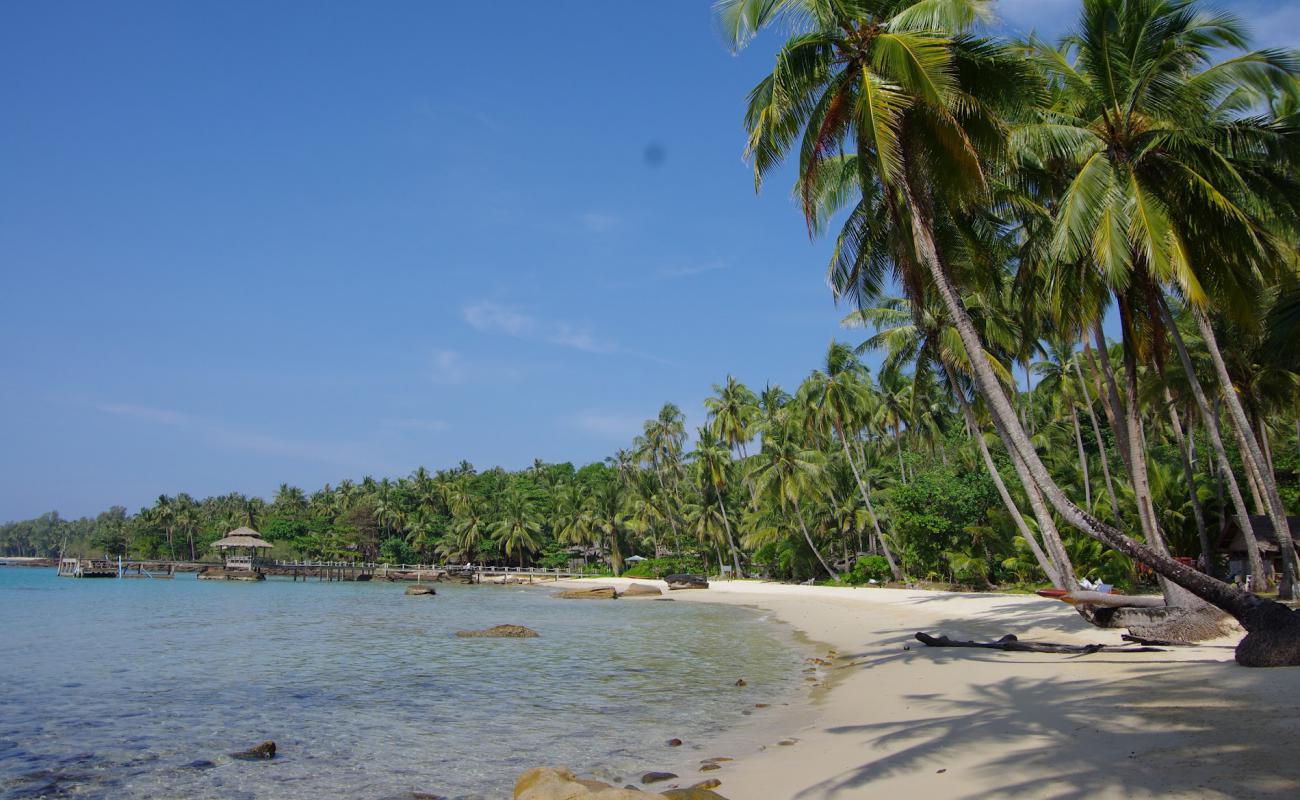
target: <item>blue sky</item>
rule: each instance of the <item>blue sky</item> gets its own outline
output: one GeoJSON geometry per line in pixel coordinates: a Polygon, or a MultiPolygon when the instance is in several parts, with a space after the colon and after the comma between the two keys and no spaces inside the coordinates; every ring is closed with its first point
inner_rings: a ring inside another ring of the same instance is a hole
{"type": "MultiPolygon", "coordinates": [[[[650,6],[630,3],[11,3],[0,6],[0,283],[0,521],[57,509],[71,517],[119,503],[135,509],[163,492],[270,494],[282,480],[311,489],[346,477],[403,475],[421,464],[523,467],[533,460],[592,462],[625,445],[663,401],[678,402],[693,425],[704,421],[700,402],[729,371],[754,386],[798,383],[834,337],[848,338],[822,279],[829,244],[810,242],[783,180],[754,195],[740,124],[744,95],[770,65],[772,36],[735,58],[721,45],[703,0],[663,0],[650,6]]],[[[1297,44],[1300,3],[1229,3],[1255,23],[1260,44],[1297,44]]],[[[1002,0],[1005,26],[1054,33],[1067,24],[1076,0],[1002,0]]]]}

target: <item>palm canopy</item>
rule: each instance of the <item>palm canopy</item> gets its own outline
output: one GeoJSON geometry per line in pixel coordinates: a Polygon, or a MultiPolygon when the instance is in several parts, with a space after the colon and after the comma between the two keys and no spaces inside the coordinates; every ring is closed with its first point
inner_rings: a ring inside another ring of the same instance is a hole
{"type": "Polygon", "coordinates": [[[1074,31],[1056,47],[1034,39],[1026,46],[1051,89],[1050,103],[1035,122],[1019,127],[1012,136],[1013,151],[1027,168],[1060,174],[1065,184],[1054,204],[1048,256],[1063,263],[1093,265],[1107,288],[1119,295],[1152,293],[1157,285],[1170,285],[1198,306],[1213,300],[1241,309],[1252,302],[1255,274],[1272,272],[1290,249],[1279,233],[1278,223],[1294,232],[1297,215],[1294,168],[1300,155],[1300,128],[1295,117],[1242,116],[1241,89],[1293,88],[1300,61],[1293,52],[1259,49],[1216,61],[1225,51],[1245,51],[1248,42],[1241,22],[1231,15],[1204,9],[1190,0],[1086,0],[1074,31]]]}

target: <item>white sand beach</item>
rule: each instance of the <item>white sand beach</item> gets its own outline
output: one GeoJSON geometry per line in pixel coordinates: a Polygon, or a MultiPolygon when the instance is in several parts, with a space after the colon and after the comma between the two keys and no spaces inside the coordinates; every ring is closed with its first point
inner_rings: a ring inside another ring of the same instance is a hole
{"type": "MultiPolygon", "coordinates": [[[[719,770],[697,774],[722,780],[719,792],[732,800],[893,797],[932,798],[1040,797],[1045,798],[1150,797],[1295,798],[1300,791],[1299,725],[1294,702],[1300,694],[1300,669],[1249,670],[1232,663],[1232,639],[1158,653],[1067,655],[924,647],[913,638],[916,631],[941,632],[958,639],[990,640],[1011,632],[1024,640],[1121,644],[1120,632],[1094,629],[1063,603],[1033,596],[797,586],[751,581],[723,581],[704,591],[673,591],[674,600],[748,605],[766,610],[839,656],[821,688],[809,692],[805,709],[762,709],[771,741],[760,751],[706,754],[735,756],[719,770]]],[[[628,580],[592,579],[581,583],[623,586],[628,580]]],[[[698,778],[682,772],[682,786],[698,778]]]]}

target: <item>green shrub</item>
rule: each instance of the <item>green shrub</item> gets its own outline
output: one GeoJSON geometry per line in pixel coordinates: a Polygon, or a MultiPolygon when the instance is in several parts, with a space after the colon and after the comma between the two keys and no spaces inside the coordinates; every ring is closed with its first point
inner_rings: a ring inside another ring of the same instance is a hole
{"type": "Polygon", "coordinates": [[[645,560],[625,570],[623,575],[630,577],[661,578],[667,575],[686,573],[697,574],[704,574],[705,568],[702,560],[697,554],[686,554],[645,560]]]}

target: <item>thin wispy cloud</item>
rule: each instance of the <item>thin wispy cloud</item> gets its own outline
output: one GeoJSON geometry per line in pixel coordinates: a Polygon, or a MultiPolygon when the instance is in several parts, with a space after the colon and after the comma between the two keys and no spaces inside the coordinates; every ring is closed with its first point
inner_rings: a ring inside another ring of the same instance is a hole
{"type": "Polygon", "coordinates": [[[563,426],[583,433],[601,438],[626,442],[643,431],[644,421],[649,417],[634,415],[587,410],[573,415],[562,420],[563,426]]]}
{"type": "Polygon", "coordinates": [[[459,385],[466,381],[468,369],[460,352],[452,350],[436,350],[433,354],[431,367],[429,375],[433,382],[445,385],[459,385]]]}
{"type": "Polygon", "coordinates": [[[696,276],[728,269],[729,265],[725,261],[719,260],[690,265],[678,266],[660,269],[655,273],[658,278],[665,280],[672,280],[696,276]]]}
{"type": "Polygon", "coordinates": [[[593,210],[585,212],[579,215],[578,220],[581,225],[588,230],[595,233],[602,233],[612,230],[620,225],[621,219],[613,213],[593,210]]]}
{"type": "Polygon", "coordinates": [[[484,301],[463,306],[462,316],[469,325],[478,331],[502,334],[518,338],[539,341],[592,353],[609,354],[617,352],[619,348],[615,343],[602,340],[586,327],[563,321],[543,319],[494,302],[484,301]]]}
{"type": "Polygon", "coordinates": [[[96,409],[104,413],[137,419],[162,425],[177,426],[186,425],[192,423],[192,418],[181,412],[132,404],[110,403],[96,404],[96,409]]]}
{"type": "Polygon", "coordinates": [[[357,444],[297,439],[243,429],[176,410],[124,403],[102,403],[95,406],[96,410],[106,414],[188,431],[201,443],[216,449],[275,456],[338,465],[354,469],[362,468],[375,470],[389,468],[374,459],[357,444]]]}
{"type": "Polygon", "coordinates": [[[398,419],[385,419],[381,421],[386,428],[434,433],[438,433],[448,430],[449,426],[446,421],[437,419],[403,418],[398,419]]]}

